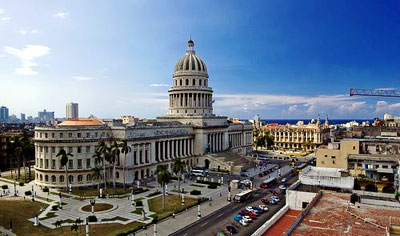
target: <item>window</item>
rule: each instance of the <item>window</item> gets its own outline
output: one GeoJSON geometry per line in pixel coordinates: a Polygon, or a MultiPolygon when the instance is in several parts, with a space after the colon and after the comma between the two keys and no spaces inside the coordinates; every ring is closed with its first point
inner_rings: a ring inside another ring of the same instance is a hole
{"type": "Polygon", "coordinates": [[[77,153],[81,153],[81,147],[77,147],[77,153]]]}
{"type": "Polygon", "coordinates": [[[49,164],[49,160],[47,159],[45,159],[45,169],[48,169],[49,164]]]}
{"type": "Polygon", "coordinates": [[[71,169],[73,168],[73,160],[68,160],[68,168],[71,169]]]}
{"type": "Polygon", "coordinates": [[[88,174],[86,178],[86,181],[89,182],[90,182],[91,178],[91,174],[88,174]]]}
{"type": "Polygon", "coordinates": [[[63,175],[59,177],[59,180],[62,184],[64,181],[64,176],[63,175]]]}
{"type": "Polygon", "coordinates": [[[56,177],[53,175],[51,178],[51,179],[53,183],[56,182],[56,177]]]}
{"type": "Polygon", "coordinates": [[[180,84],[182,87],[182,80],[180,80],[180,84]]]}
{"type": "Polygon", "coordinates": [[[42,133],[40,133],[40,138],[42,138],[42,133]]]}
{"type": "Polygon", "coordinates": [[[68,137],[71,138],[72,138],[72,133],[68,133],[68,137]]]}
{"type": "Polygon", "coordinates": [[[86,151],[87,153],[90,152],[90,146],[86,146],[86,151]]]}
{"type": "MultiPolygon", "coordinates": [[[[56,161],[54,160],[52,160],[52,169],[55,169],[56,167],[56,161]]],[[[55,181],[54,180],[54,182],[55,182],[55,181]]]]}
{"type": "Polygon", "coordinates": [[[332,159],[336,159],[336,156],[331,156],[332,159]]]}
{"type": "Polygon", "coordinates": [[[355,146],[353,146],[353,150],[355,150],[355,146]]]}
{"type": "Polygon", "coordinates": [[[73,152],[73,147],[68,147],[68,152],[71,153],[73,152]]]}
{"type": "Polygon", "coordinates": [[[197,85],[196,84],[196,80],[194,78],[193,80],[193,86],[197,85]]]}
{"type": "Polygon", "coordinates": [[[69,177],[69,183],[73,183],[74,182],[74,178],[71,174],[69,177]]]}
{"type": "Polygon", "coordinates": [[[41,145],[40,150],[40,152],[43,152],[43,147],[41,145]]]}
{"type": "Polygon", "coordinates": [[[48,153],[48,147],[45,147],[45,153],[48,153]]]}
{"type": "Polygon", "coordinates": [[[328,155],[325,155],[325,157],[328,157],[328,155]]]}
{"type": "Polygon", "coordinates": [[[82,175],[78,175],[78,182],[82,182],[83,178],[82,175]]]}
{"type": "Polygon", "coordinates": [[[55,138],[55,133],[51,133],[52,138],[55,138]]]}
{"type": "Polygon", "coordinates": [[[382,165],[382,168],[388,168],[388,165],[382,165]]]}
{"type": "Polygon", "coordinates": [[[186,79],[186,86],[190,85],[189,84],[189,79],[186,79]]]}
{"type": "Polygon", "coordinates": [[[51,147],[51,153],[55,153],[55,147],[51,147]]]}
{"type": "Polygon", "coordinates": [[[48,133],[45,133],[45,137],[47,140],[48,136],[48,133]]]}
{"type": "Polygon", "coordinates": [[[60,133],[59,136],[61,138],[63,138],[63,133],[60,133]]]}
{"type": "Polygon", "coordinates": [[[86,168],[90,168],[91,166],[91,159],[86,159],[86,168]]]}
{"type": "Polygon", "coordinates": [[[95,133],[95,137],[98,137],[98,133],[96,131],[95,133]]]}
{"type": "Polygon", "coordinates": [[[201,86],[202,82],[201,78],[200,80],[199,78],[199,86],[201,86]]]}
{"type": "Polygon", "coordinates": [[[80,138],[81,138],[81,133],[77,133],[77,137],[80,138]]]}
{"type": "Polygon", "coordinates": [[[86,138],[90,138],[90,133],[86,133],[86,138]]]}
{"type": "Polygon", "coordinates": [[[78,169],[82,169],[82,159],[78,159],[78,169]]]}

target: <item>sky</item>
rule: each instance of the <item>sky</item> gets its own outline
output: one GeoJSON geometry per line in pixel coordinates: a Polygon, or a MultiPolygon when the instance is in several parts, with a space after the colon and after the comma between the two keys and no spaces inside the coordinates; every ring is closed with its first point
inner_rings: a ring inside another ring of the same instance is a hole
{"type": "Polygon", "coordinates": [[[121,0],[117,1],[101,0],[35,0],[27,1],[1,0],[0,7],[0,104],[8,107],[11,114],[25,113],[34,116],[41,110],[55,111],[55,117],[65,117],[65,104],[72,101],[79,103],[80,117],[86,117],[92,114],[100,118],[110,118],[125,115],[150,118],[165,115],[168,107],[168,90],[172,83],[173,70],[176,63],[185,53],[187,40],[191,37],[195,43],[196,52],[206,63],[209,75],[209,84],[214,90],[214,114],[247,119],[257,114],[264,119],[302,119],[328,116],[332,119],[349,119],[382,117],[385,112],[400,115],[400,98],[349,97],[349,88],[400,89],[400,0],[379,1],[361,0],[293,1],[281,0],[241,1],[223,0],[183,1],[121,0]]]}

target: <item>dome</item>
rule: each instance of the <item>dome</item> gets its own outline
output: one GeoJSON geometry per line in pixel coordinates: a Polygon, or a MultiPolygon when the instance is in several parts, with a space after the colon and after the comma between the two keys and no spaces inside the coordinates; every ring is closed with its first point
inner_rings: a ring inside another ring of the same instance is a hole
{"type": "Polygon", "coordinates": [[[175,68],[174,72],[202,72],[207,73],[207,68],[205,64],[202,60],[201,58],[196,55],[195,54],[194,47],[194,43],[191,39],[188,42],[188,48],[185,55],[181,58],[179,60],[175,66],[175,68]]]}

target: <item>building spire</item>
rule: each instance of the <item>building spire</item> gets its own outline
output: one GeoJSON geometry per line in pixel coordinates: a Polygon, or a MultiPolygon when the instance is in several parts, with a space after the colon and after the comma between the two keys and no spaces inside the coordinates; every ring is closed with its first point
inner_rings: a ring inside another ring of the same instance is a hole
{"type": "Polygon", "coordinates": [[[194,42],[191,38],[191,33],[190,36],[188,43],[187,41],[187,50],[186,52],[191,54],[195,54],[194,47],[194,42]]]}

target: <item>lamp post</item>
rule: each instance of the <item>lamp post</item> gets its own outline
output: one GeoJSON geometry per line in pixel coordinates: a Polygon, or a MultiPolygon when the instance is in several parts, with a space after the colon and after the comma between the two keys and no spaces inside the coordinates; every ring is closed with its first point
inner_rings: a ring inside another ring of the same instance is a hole
{"type": "Polygon", "coordinates": [[[182,206],[185,205],[185,196],[182,192],[182,206]]]}
{"type": "Polygon", "coordinates": [[[228,188],[228,197],[227,199],[230,203],[231,199],[231,188],[229,183],[228,188]]]}
{"type": "Polygon", "coordinates": [[[86,218],[86,236],[89,236],[89,229],[88,218],[86,218]]]}
{"type": "Polygon", "coordinates": [[[60,191],[59,194],[59,204],[60,204],[59,208],[62,209],[62,195],[60,191]]]}
{"type": "Polygon", "coordinates": [[[154,236],[157,236],[157,223],[155,223],[154,226],[154,236]]]}
{"type": "Polygon", "coordinates": [[[198,206],[198,215],[197,213],[199,219],[200,217],[201,219],[201,212],[200,203],[198,206]]]}
{"type": "Polygon", "coordinates": [[[95,203],[96,202],[95,199],[90,199],[91,208],[92,212],[92,215],[94,215],[94,211],[95,203]]]}
{"type": "Polygon", "coordinates": [[[16,189],[16,181],[14,179],[14,196],[17,196],[16,189]]]}

